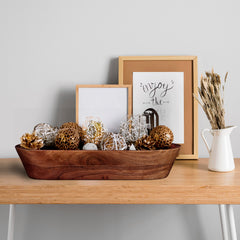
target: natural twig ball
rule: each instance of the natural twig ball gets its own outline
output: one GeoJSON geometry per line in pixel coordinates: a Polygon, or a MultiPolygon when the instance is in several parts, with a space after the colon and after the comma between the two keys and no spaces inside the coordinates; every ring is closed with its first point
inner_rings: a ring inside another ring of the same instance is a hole
{"type": "Polygon", "coordinates": [[[56,137],[55,144],[58,149],[65,150],[74,150],[78,149],[79,144],[80,140],[79,133],[77,129],[71,128],[63,128],[59,130],[57,135],[56,137]]]}
{"type": "Polygon", "coordinates": [[[83,131],[82,127],[80,127],[77,123],[73,122],[67,122],[63,124],[62,124],[60,128],[60,129],[67,128],[72,128],[77,130],[79,134],[80,140],[83,140],[83,131]]]}

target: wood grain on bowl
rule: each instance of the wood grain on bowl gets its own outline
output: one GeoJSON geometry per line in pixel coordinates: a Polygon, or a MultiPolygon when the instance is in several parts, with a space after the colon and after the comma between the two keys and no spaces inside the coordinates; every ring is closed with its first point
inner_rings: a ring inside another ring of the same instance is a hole
{"type": "Polygon", "coordinates": [[[58,179],[65,180],[78,180],[82,179],[87,180],[130,180],[153,179],[159,179],[167,177],[178,154],[180,149],[180,145],[172,144],[171,148],[151,151],[109,151],[73,150],[31,150],[25,149],[18,145],[15,147],[22,162],[28,176],[37,179],[54,180],[58,179]]]}

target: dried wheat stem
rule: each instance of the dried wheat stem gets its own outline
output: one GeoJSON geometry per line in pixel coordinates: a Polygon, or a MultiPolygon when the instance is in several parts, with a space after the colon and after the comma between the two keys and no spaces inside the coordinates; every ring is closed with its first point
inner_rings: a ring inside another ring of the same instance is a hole
{"type": "Polygon", "coordinates": [[[224,117],[225,113],[224,106],[224,94],[225,84],[227,79],[228,73],[226,73],[223,85],[221,82],[220,76],[216,73],[214,73],[213,68],[211,72],[206,72],[205,74],[206,76],[201,75],[200,86],[198,89],[198,92],[201,99],[201,102],[199,99],[194,93],[193,96],[198,102],[201,106],[210,122],[211,125],[213,129],[218,129],[225,128],[225,121],[224,117]]]}

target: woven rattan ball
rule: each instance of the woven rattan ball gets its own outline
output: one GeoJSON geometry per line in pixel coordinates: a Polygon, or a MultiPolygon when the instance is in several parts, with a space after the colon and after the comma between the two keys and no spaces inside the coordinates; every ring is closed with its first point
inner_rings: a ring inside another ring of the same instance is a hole
{"type": "Polygon", "coordinates": [[[45,147],[53,147],[55,144],[55,139],[58,132],[58,128],[52,126],[46,123],[40,123],[35,126],[33,132],[34,130],[35,135],[41,138],[42,138],[45,147]]]}
{"type": "Polygon", "coordinates": [[[106,130],[102,122],[102,121],[89,120],[88,124],[87,125],[85,133],[85,137],[84,139],[86,143],[93,143],[97,145],[98,147],[101,142],[103,137],[106,132],[106,130]]]}
{"type": "Polygon", "coordinates": [[[156,148],[160,149],[163,148],[167,148],[171,147],[172,141],[173,143],[174,136],[171,130],[167,127],[163,125],[158,125],[160,126],[155,127],[150,133],[151,138],[155,141],[155,144],[156,148]]]}
{"type": "Polygon", "coordinates": [[[74,150],[78,149],[79,144],[80,140],[79,133],[77,129],[71,128],[63,128],[59,130],[55,140],[55,144],[58,149],[65,150],[74,150]]]}
{"type": "Polygon", "coordinates": [[[124,138],[121,135],[112,133],[109,133],[105,134],[102,140],[101,145],[101,149],[104,150],[125,150],[127,149],[127,145],[124,138]]]}

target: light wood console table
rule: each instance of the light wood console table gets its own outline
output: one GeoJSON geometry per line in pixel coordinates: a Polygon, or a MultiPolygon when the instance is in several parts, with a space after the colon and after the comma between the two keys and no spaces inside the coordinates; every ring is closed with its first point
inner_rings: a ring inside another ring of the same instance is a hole
{"type": "Polygon", "coordinates": [[[240,204],[240,159],[235,160],[236,167],[235,171],[226,173],[220,173],[212,172],[207,170],[207,159],[176,161],[169,175],[166,179],[156,180],[79,180],[47,180],[36,180],[28,178],[19,159],[0,159],[0,204],[10,204],[8,236],[8,240],[13,240],[14,226],[14,212],[15,204],[218,204],[219,208],[223,235],[224,240],[237,240],[233,209],[231,204],[240,204]]]}

